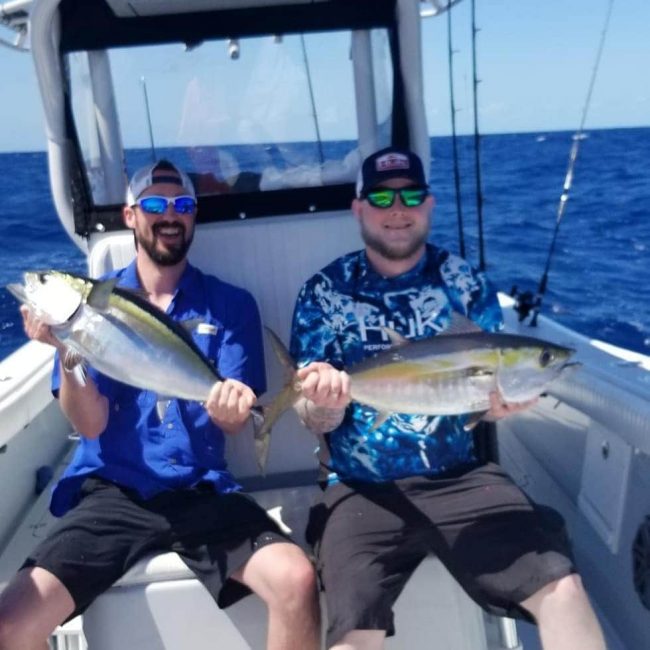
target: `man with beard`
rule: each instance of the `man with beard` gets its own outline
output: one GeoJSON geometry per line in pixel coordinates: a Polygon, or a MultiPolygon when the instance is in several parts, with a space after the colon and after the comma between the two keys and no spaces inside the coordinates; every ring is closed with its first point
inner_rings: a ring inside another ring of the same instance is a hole
{"type": "MultiPolygon", "coordinates": [[[[309,560],[253,500],[243,494],[225,465],[224,435],[240,432],[258,395],[266,389],[260,321],[256,304],[250,293],[204,274],[189,264],[186,257],[194,233],[196,209],[195,191],[187,175],[165,160],[136,171],[129,185],[123,214],[126,225],[135,232],[136,258],[128,267],[111,274],[121,287],[140,292],[176,321],[191,323],[194,341],[227,379],[214,385],[205,404],[175,399],[168,402],[163,414],[157,408],[158,395],[116,382],[90,368],[85,385],[55,361],[52,388],[66,416],[82,436],[73,460],[54,489],[50,509],[61,520],[27,560],[0,598],[0,649],[45,648],[47,638],[58,624],[84,611],[94,598],[108,588],[142,556],[153,551],[176,551],[223,608],[253,591],[265,601],[269,611],[268,649],[280,650],[316,649],[319,644],[318,606],[314,571],[309,560]]],[[[25,329],[29,337],[55,345],[61,357],[65,351],[46,325],[22,307],[25,329]]]]}
{"type": "MultiPolygon", "coordinates": [[[[484,330],[495,331],[503,326],[497,295],[483,274],[472,269],[464,260],[428,242],[433,202],[420,159],[410,151],[388,148],[369,156],[362,164],[352,207],[366,247],[336,260],[306,282],[297,298],[290,351],[298,363],[302,395],[296,406],[302,421],[321,438],[319,453],[325,487],[321,502],[312,509],[307,535],[314,544],[328,611],[327,647],[337,650],[379,650],[394,631],[392,607],[413,571],[429,552],[437,555],[473,599],[490,611],[537,621],[546,650],[602,650],[605,646],[600,628],[574,568],[560,515],[533,505],[497,464],[478,462],[468,416],[449,417],[394,413],[384,420],[373,408],[350,400],[350,378],[342,369],[391,346],[388,329],[415,340],[437,335],[468,317],[484,330]]],[[[494,393],[486,418],[493,420],[530,406],[506,404],[494,393]]]]}

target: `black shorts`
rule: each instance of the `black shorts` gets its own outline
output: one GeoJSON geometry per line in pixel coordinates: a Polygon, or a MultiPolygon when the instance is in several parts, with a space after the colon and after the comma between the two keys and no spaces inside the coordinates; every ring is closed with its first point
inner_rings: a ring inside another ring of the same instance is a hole
{"type": "Polygon", "coordinates": [[[460,475],[431,478],[415,477],[384,483],[338,483],[326,489],[320,502],[311,509],[307,539],[315,546],[319,576],[326,596],[328,616],[327,646],[331,647],[353,629],[378,629],[394,635],[393,606],[412,573],[429,553],[435,553],[471,597],[485,609],[493,613],[532,620],[530,615],[518,605],[549,583],[575,572],[569,544],[561,516],[553,510],[533,504],[498,465],[489,464],[468,469],[460,475]]]}
{"type": "Polygon", "coordinates": [[[255,551],[271,543],[291,541],[259,505],[250,497],[241,493],[218,494],[208,483],[195,488],[162,493],[148,500],[142,500],[134,492],[98,478],[88,478],[83,485],[81,502],[58,522],[52,531],[23,564],[23,568],[38,566],[54,574],[69,591],[75,603],[74,617],[83,612],[97,596],[106,590],[143,556],[152,552],[176,551],[221,607],[226,607],[250,593],[247,587],[229,577],[250,559],[255,551]]]}

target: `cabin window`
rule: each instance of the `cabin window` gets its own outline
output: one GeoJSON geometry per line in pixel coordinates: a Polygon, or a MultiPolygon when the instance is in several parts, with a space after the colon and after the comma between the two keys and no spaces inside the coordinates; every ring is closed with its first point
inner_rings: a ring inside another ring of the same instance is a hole
{"type": "Polygon", "coordinates": [[[111,65],[97,65],[91,52],[68,54],[75,125],[95,205],[118,204],[123,196],[124,176],[155,158],[166,157],[191,172],[199,195],[205,196],[317,187],[355,182],[360,159],[359,146],[372,150],[389,144],[393,101],[393,75],[387,32],[382,28],[363,32],[342,31],[271,36],[205,42],[189,47],[178,44],[112,49],[103,57],[111,65]],[[111,137],[111,120],[120,126],[111,137]]]}

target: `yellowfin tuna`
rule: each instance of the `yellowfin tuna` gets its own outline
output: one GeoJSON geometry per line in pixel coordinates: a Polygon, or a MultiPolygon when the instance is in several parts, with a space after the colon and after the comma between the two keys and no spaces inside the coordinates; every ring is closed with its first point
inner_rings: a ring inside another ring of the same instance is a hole
{"type": "MultiPolygon", "coordinates": [[[[29,306],[42,320],[50,325],[54,336],[67,347],[63,362],[68,370],[86,361],[100,372],[118,381],[159,394],[159,416],[171,398],[205,402],[214,383],[224,380],[210,360],[205,357],[188,332],[201,324],[192,322],[181,325],[136,293],[116,286],[116,279],[100,281],[59,271],[24,273],[24,284],[7,285],[7,289],[21,302],[29,306]]],[[[259,419],[262,415],[254,411],[253,416],[259,419]]]]}
{"type": "MultiPolygon", "coordinates": [[[[482,332],[468,320],[458,316],[454,332],[461,326],[474,330],[460,333],[446,333],[427,339],[409,342],[393,332],[388,332],[396,346],[349,368],[351,397],[355,401],[369,405],[378,411],[373,428],[379,427],[392,413],[435,415],[483,414],[490,409],[490,393],[497,391],[506,403],[523,403],[538,397],[569,363],[574,350],[536,338],[509,334],[482,332]]],[[[265,421],[256,435],[258,454],[267,454],[271,428],[281,413],[296,402],[299,396],[296,379],[293,375],[282,391],[265,410],[265,421]]],[[[269,330],[274,347],[283,365],[295,367],[285,347],[276,335],[269,330]]]]}

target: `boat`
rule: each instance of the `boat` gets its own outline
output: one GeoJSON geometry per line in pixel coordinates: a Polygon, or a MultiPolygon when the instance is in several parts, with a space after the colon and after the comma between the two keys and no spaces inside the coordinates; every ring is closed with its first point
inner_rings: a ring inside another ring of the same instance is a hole
{"type": "MultiPolygon", "coordinates": [[[[443,11],[448,3],[409,0],[15,0],[0,5],[0,20],[16,30],[16,47],[30,46],[43,103],[52,194],[61,225],[87,257],[89,275],[94,277],[127,264],[134,255],[132,234],[123,228],[120,213],[128,173],[155,157],[168,157],[191,172],[199,194],[196,235],[189,259],[200,268],[249,290],[256,297],[264,323],[287,341],[294,300],[303,281],[336,256],[362,246],[349,206],[360,159],[390,142],[408,145],[429,165],[430,153],[424,102],[421,20],[443,11]],[[338,78],[326,75],[334,65],[338,78]]],[[[515,298],[502,294],[507,330],[573,346],[582,367],[555,384],[532,410],[505,419],[481,435],[486,456],[498,459],[530,497],[559,511],[566,520],[580,571],[612,650],[650,649],[650,357],[581,336],[542,314],[534,320],[521,318],[515,298]]],[[[83,614],[56,631],[52,643],[57,649],[140,650],[224,648],[239,650],[264,647],[266,616],[260,601],[253,596],[222,612],[177,556],[171,553],[144,558],[83,614]]],[[[54,350],[31,341],[0,362],[0,586],[7,582],[54,521],[48,511],[49,487],[68,463],[77,439],[48,390],[54,350]]],[[[422,563],[396,605],[397,634],[385,647],[493,650],[540,648],[533,626],[484,613],[459,587],[435,557],[422,563]]],[[[275,426],[265,477],[258,474],[250,431],[228,440],[228,456],[232,472],[262,505],[284,522],[302,544],[306,512],[317,490],[314,442],[291,412],[275,426]]],[[[283,381],[282,369],[267,344],[268,394],[276,394],[283,381]]]]}

